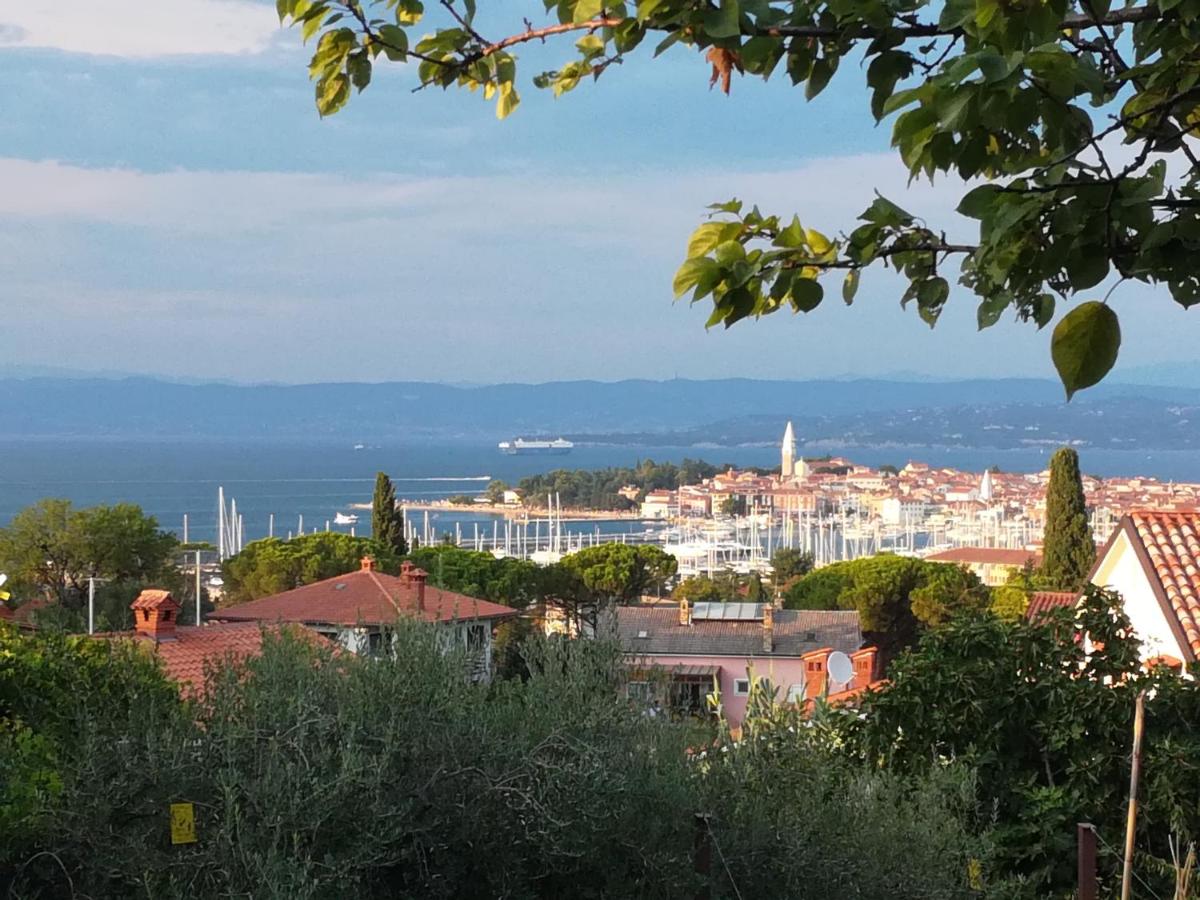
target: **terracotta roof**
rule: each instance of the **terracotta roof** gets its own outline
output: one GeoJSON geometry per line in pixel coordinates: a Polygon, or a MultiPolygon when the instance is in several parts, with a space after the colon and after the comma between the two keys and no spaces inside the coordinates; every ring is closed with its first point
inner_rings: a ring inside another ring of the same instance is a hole
{"type": "Polygon", "coordinates": [[[626,606],[615,609],[616,636],[625,653],[668,656],[683,655],[751,657],[772,656],[797,657],[817,649],[827,647],[850,654],[859,649],[863,642],[857,611],[777,610],[773,612],[773,648],[770,654],[763,652],[763,626],[761,620],[741,620],[719,619],[694,620],[689,626],[679,626],[679,613],[677,608],[626,606]]]}
{"type": "Polygon", "coordinates": [[[497,619],[517,615],[517,611],[505,606],[425,585],[423,609],[418,607],[418,587],[416,583],[382,573],[363,569],[235,606],[217,610],[213,617],[230,621],[274,621],[351,626],[392,624],[401,616],[409,616],[435,622],[445,622],[478,619],[497,619]]]}
{"type": "Polygon", "coordinates": [[[1200,512],[1134,511],[1127,518],[1144,550],[1150,574],[1157,578],[1162,594],[1174,616],[1186,642],[1195,656],[1200,656],[1200,512]]]}
{"type": "Polygon", "coordinates": [[[131,631],[102,633],[94,635],[97,639],[129,640],[156,654],[162,662],[165,672],[170,679],[179,683],[185,696],[194,695],[203,687],[205,663],[217,663],[223,660],[242,660],[261,653],[263,628],[256,622],[210,623],[200,626],[175,626],[173,639],[158,641],[131,631]]]}
{"type": "Polygon", "coordinates": [[[994,564],[1020,567],[1031,561],[1035,565],[1040,564],[1040,555],[1037,551],[988,547],[961,547],[938,552],[924,558],[928,560],[938,562],[953,562],[971,564],[994,564]]]}
{"type": "Polygon", "coordinates": [[[1063,607],[1072,608],[1076,605],[1079,595],[1074,592],[1046,591],[1035,591],[1030,596],[1029,603],[1025,612],[1025,618],[1032,621],[1040,618],[1051,609],[1063,607]]]}

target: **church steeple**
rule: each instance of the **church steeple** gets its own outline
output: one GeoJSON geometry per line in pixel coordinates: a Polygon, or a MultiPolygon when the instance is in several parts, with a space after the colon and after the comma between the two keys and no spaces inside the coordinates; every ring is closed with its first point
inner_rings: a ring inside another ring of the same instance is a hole
{"type": "Polygon", "coordinates": [[[788,421],[784,434],[781,447],[781,477],[790,479],[795,473],[795,465],[796,443],[792,422],[788,421]]]}

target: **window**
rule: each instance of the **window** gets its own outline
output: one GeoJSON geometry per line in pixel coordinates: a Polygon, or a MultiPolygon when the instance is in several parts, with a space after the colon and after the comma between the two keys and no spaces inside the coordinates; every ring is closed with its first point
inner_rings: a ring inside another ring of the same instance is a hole
{"type": "Polygon", "coordinates": [[[750,692],[750,679],[734,679],[734,696],[748,696],[750,692]]]}
{"type": "Polygon", "coordinates": [[[486,647],[487,637],[486,627],[481,624],[472,624],[467,627],[466,638],[468,652],[474,654],[482,653],[486,647]]]}
{"type": "Polygon", "coordinates": [[[653,697],[653,691],[650,683],[646,681],[629,681],[626,687],[626,694],[629,699],[642,703],[648,703],[653,697]]]}

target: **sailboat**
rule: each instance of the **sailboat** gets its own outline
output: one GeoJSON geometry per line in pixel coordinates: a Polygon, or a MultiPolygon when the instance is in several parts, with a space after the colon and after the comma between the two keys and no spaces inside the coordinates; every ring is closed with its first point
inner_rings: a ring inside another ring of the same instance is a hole
{"type": "Polygon", "coordinates": [[[358,521],[358,516],[354,514],[347,514],[339,512],[335,515],[334,524],[339,525],[355,525],[358,521]]]}

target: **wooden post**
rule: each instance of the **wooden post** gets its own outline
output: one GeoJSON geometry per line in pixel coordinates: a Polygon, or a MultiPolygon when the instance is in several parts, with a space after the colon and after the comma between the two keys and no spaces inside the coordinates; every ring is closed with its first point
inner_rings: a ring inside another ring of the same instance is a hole
{"type": "Polygon", "coordinates": [[[1077,823],[1077,843],[1078,885],[1077,900],[1097,900],[1098,894],[1096,875],[1096,856],[1097,840],[1094,826],[1090,823],[1077,823]]]}
{"type": "Polygon", "coordinates": [[[711,840],[709,830],[709,818],[706,814],[698,813],[694,815],[694,850],[693,855],[694,871],[704,879],[695,896],[696,900],[711,900],[711,840]]]}
{"type": "Polygon", "coordinates": [[[1144,722],[1145,691],[1140,691],[1136,700],[1130,786],[1124,852],[1124,865],[1122,881],[1121,900],[1130,900],[1131,893],[1137,805],[1137,793],[1139,780],[1144,722]]]}

